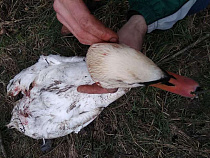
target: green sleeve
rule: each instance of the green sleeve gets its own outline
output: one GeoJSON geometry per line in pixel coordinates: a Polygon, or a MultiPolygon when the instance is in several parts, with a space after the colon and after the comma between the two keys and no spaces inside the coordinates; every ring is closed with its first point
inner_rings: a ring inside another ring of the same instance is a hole
{"type": "Polygon", "coordinates": [[[135,14],[139,14],[143,16],[145,18],[146,22],[148,25],[160,19],[170,15],[174,13],[182,7],[188,0],[129,0],[130,9],[128,13],[128,17],[130,17],[135,14]]]}

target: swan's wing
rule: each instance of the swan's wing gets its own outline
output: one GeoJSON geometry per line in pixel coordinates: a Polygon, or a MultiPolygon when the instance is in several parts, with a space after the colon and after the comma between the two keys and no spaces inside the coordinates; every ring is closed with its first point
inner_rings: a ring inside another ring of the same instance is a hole
{"type": "MultiPolygon", "coordinates": [[[[110,94],[86,94],[77,92],[77,88],[79,85],[92,84],[93,82],[87,70],[86,64],[83,60],[77,59],[73,62],[67,62],[72,59],[67,59],[65,63],[60,61],[66,59],[56,56],[41,57],[39,62],[33,66],[25,70],[16,76],[13,80],[17,82],[10,83],[9,90],[13,87],[30,86],[30,83],[34,82],[34,84],[29,91],[28,95],[23,92],[23,98],[17,102],[13,110],[10,124],[8,126],[18,129],[21,132],[36,139],[45,138],[54,138],[66,135],[72,132],[79,132],[81,128],[85,127],[97,117],[102,110],[125,93],[125,89],[119,89],[116,93],[110,94]],[[27,75],[35,75],[30,80],[26,82],[27,78],[27,75]],[[40,62],[44,63],[39,66],[40,62]],[[20,78],[20,82],[16,80],[20,78]]],[[[24,90],[23,88],[19,88],[20,90],[24,90]]]]}
{"type": "Polygon", "coordinates": [[[58,55],[51,55],[47,56],[41,56],[38,62],[32,66],[23,70],[11,80],[10,81],[7,87],[7,91],[9,95],[14,96],[16,96],[21,90],[21,92],[26,94],[29,90],[33,83],[33,82],[37,76],[38,76],[41,71],[53,65],[57,65],[70,62],[71,63],[75,62],[79,62],[84,61],[85,58],[83,57],[62,57],[58,55]]]}
{"type": "Polygon", "coordinates": [[[71,85],[70,86],[63,83],[59,83],[43,88],[34,87],[31,91],[29,96],[25,96],[19,101],[17,103],[13,111],[13,115],[10,123],[8,126],[18,129],[21,132],[33,138],[38,139],[44,138],[47,139],[60,137],[68,134],[72,132],[78,133],[82,129],[95,119],[101,112],[101,111],[111,103],[126,93],[125,89],[119,89],[116,93],[110,94],[86,94],[77,92],[77,86],[71,85]]]}
{"type": "Polygon", "coordinates": [[[10,81],[7,87],[7,89],[8,95],[15,96],[20,92],[25,93],[27,92],[25,91],[29,91],[30,87],[37,76],[41,70],[48,66],[48,63],[40,58],[40,59],[37,63],[30,67],[23,70],[18,74],[11,80],[10,81]]]}

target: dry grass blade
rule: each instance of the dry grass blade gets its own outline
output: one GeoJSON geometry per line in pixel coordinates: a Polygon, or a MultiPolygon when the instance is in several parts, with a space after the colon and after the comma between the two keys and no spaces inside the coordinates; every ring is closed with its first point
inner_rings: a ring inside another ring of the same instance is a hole
{"type": "Polygon", "coordinates": [[[178,56],[185,52],[186,51],[192,48],[201,42],[209,38],[210,36],[210,34],[206,34],[206,35],[200,38],[193,43],[183,49],[179,51],[173,55],[161,61],[160,62],[164,63],[171,60],[172,59],[173,59],[178,56]]]}
{"type": "Polygon", "coordinates": [[[1,151],[4,157],[5,158],[7,158],[7,156],[3,143],[2,139],[2,135],[0,131],[0,145],[1,151]]]}
{"type": "Polygon", "coordinates": [[[72,134],[68,135],[67,140],[69,147],[69,158],[77,158],[78,156],[75,145],[74,139],[72,135],[70,135],[72,134]]]}

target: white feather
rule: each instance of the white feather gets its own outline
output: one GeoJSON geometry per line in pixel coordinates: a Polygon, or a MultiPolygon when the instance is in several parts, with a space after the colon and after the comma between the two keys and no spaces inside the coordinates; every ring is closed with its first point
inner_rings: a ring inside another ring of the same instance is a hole
{"type": "Polygon", "coordinates": [[[84,58],[76,57],[63,57],[56,55],[52,55],[48,56],[41,56],[37,63],[21,72],[11,80],[7,88],[9,94],[13,96],[17,95],[21,91],[23,94],[23,98],[16,102],[16,104],[12,112],[12,116],[11,121],[8,127],[15,128],[24,134],[35,139],[40,139],[44,138],[47,139],[60,137],[68,134],[72,132],[79,132],[84,127],[94,120],[101,112],[101,111],[111,103],[126,93],[127,89],[120,88],[116,93],[110,94],[86,94],[77,92],[77,88],[79,85],[90,84],[94,83],[89,74],[87,68],[84,58]]]}
{"type": "Polygon", "coordinates": [[[126,87],[133,87],[140,86],[139,82],[148,82],[158,80],[164,77],[164,73],[148,58],[141,53],[125,45],[106,43],[102,43],[100,44],[95,44],[90,47],[87,54],[87,66],[84,58],[78,57],[62,57],[57,55],[41,56],[37,63],[21,72],[12,79],[8,85],[7,90],[9,95],[15,96],[21,91],[24,97],[18,101],[17,101],[12,113],[11,123],[7,126],[10,127],[15,128],[26,135],[36,139],[47,139],[54,138],[66,135],[72,132],[79,132],[82,128],[86,126],[98,116],[104,108],[127,92],[126,87]],[[95,82],[99,82],[104,88],[116,88],[120,87],[116,93],[102,94],[87,94],[77,92],[77,87],[81,85],[92,84],[95,82]]]}

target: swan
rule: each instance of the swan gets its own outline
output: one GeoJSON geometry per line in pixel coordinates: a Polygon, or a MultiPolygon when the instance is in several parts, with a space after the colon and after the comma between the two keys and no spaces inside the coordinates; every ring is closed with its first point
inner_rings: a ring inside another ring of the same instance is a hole
{"type": "Polygon", "coordinates": [[[64,57],[57,55],[41,56],[37,63],[23,70],[12,79],[10,81],[7,87],[7,92],[9,96],[16,96],[21,92],[22,98],[17,101],[13,109],[10,123],[6,126],[10,128],[14,128],[26,135],[35,139],[50,139],[64,136],[73,132],[77,133],[83,128],[93,121],[107,106],[122,96],[134,87],[149,85],[167,90],[188,97],[196,97],[190,92],[195,92],[199,84],[191,79],[164,71],[158,67],[155,63],[140,52],[133,49],[125,45],[109,43],[100,43],[92,45],[88,50],[87,57],[64,57]],[[87,86],[91,87],[95,82],[99,88],[108,89],[116,88],[116,92],[109,93],[93,94],[80,91],[78,86],[87,86]]]}

